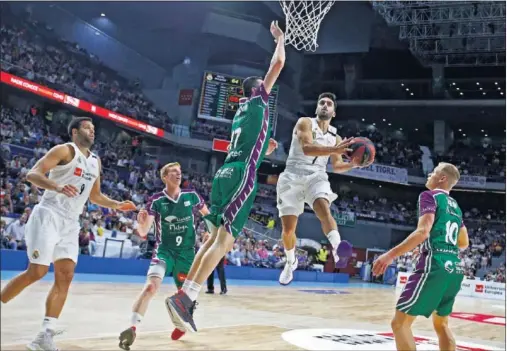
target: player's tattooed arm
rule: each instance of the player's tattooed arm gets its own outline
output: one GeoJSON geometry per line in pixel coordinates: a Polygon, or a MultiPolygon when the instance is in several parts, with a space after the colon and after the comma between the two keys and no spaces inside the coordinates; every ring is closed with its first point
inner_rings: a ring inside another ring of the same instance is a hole
{"type": "Polygon", "coordinates": [[[102,207],[121,210],[122,211],[131,211],[137,209],[134,203],[130,201],[126,201],[120,202],[112,199],[102,193],[101,190],[100,174],[102,169],[100,159],[99,164],[100,170],[99,175],[93,185],[90,195],[89,200],[93,203],[102,207]]]}
{"type": "Polygon", "coordinates": [[[74,156],[71,151],[70,146],[64,144],[62,145],[58,145],[54,147],[43,157],[38,161],[28,173],[26,177],[27,181],[42,189],[59,192],[69,197],[77,196],[79,192],[75,186],[68,184],[58,184],[48,178],[46,174],[58,165],[66,164],[71,161],[74,156]]]}
{"type": "Polygon", "coordinates": [[[351,151],[347,148],[350,144],[351,139],[344,139],[341,143],[334,146],[327,146],[316,144],[314,144],[312,132],[312,127],[310,118],[305,117],[301,117],[298,121],[296,125],[296,136],[302,148],[303,152],[306,156],[311,156],[315,157],[322,156],[329,156],[335,154],[343,154],[348,151],[351,151]]]}
{"type": "MultiPolygon", "coordinates": [[[[334,172],[340,173],[344,173],[354,168],[356,168],[360,167],[360,165],[357,159],[351,159],[350,162],[344,162],[343,159],[342,154],[331,154],[330,158],[332,167],[334,172]]],[[[341,137],[337,135],[336,140],[336,145],[341,145],[339,144],[343,141],[341,137]]]]}
{"type": "Polygon", "coordinates": [[[413,250],[428,238],[435,219],[435,213],[426,213],[419,218],[417,229],[411,234],[401,243],[379,257],[374,263],[372,272],[376,276],[382,275],[395,258],[413,250]]]}

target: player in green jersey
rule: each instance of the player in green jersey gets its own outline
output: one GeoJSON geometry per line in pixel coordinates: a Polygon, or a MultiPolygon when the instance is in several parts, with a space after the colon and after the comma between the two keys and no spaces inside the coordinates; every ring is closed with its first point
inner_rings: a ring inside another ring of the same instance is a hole
{"type": "Polygon", "coordinates": [[[448,194],[460,179],[460,173],[454,165],[447,163],[440,163],[429,176],[426,185],[429,190],[420,194],[418,204],[419,220],[417,229],[400,244],[378,258],[373,265],[373,275],[382,275],[394,259],[414,249],[420,244],[420,256],[416,269],[409,278],[396,306],[396,312],[391,324],[398,350],[416,350],[416,344],[411,330],[411,326],[417,316],[433,317],[433,325],[438,336],[440,350],[456,350],[456,345],[453,335],[448,325],[448,317],[451,313],[455,299],[460,289],[464,274],[459,257],[459,250],[467,248],[469,243],[467,230],[463,223],[462,212],[456,201],[448,194]]]}
{"type": "Polygon", "coordinates": [[[244,80],[243,85],[244,98],[240,99],[240,105],[233,120],[230,147],[225,163],[215,175],[212,185],[210,215],[206,217],[211,225],[211,239],[206,242],[198,253],[182,289],[178,294],[166,299],[166,304],[174,324],[179,328],[184,328],[189,331],[197,331],[192,314],[192,307],[201,289],[201,285],[205,282],[220,260],[231,249],[235,239],[246,222],[256,195],[257,187],[256,172],[266,154],[270,154],[278,146],[274,140],[269,141],[270,127],[268,105],[268,97],[285,63],[284,34],[276,22],[272,22],[270,30],[277,44],[269,69],[264,79],[257,77],[251,77],[244,80]]]}
{"type": "MultiPolygon", "coordinates": [[[[161,178],[166,186],[164,190],[153,195],[149,200],[145,210],[141,210],[138,215],[138,231],[141,236],[146,236],[152,225],[155,224],[156,245],[153,251],[153,257],[147,275],[147,282],[140,295],[135,302],[132,309],[131,326],[121,333],[119,346],[125,350],[129,350],[136,337],[136,327],[141,321],[151,300],[157,292],[165,276],[171,272],[176,288],[180,290],[189,271],[195,256],[195,247],[196,235],[194,223],[194,209],[198,209],[203,216],[210,213],[200,195],[193,190],[180,188],[182,176],[180,165],[176,163],[169,163],[160,170],[161,178]]],[[[173,340],[177,340],[183,336],[186,331],[176,328],[171,335],[173,340]]]]}

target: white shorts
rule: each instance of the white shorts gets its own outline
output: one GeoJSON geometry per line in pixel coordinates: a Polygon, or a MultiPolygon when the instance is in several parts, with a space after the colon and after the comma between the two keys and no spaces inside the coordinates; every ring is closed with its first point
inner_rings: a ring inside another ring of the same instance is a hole
{"type": "Polygon", "coordinates": [[[309,175],[300,175],[286,172],[280,174],[277,184],[277,206],[280,217],[290,215],[298,216],[304,212],[304,206],[306,202],[313,210],[313,203],[320,198],[324,198],[328,200],[329,204],[336,200],[338,196],[331,189],[327,173],[320,172],[309,175]]]}
{"type": "Polygon", "coordinates": [[[37,205],[30,216],[25,228],[25,238],[27,249],[27,253],[30,263],[48,266],[53,262],[63,259],[70,259],[77,263],[79,251],[79,238],[80,226],[78,221],[74,219],[63,218],[50,208],[37,205]]]}
{"type": "Polygon", "coordinates": [[[147,277],[157,277],[163,280],[164,279],[167,267],[166,263],[164,260],[160,260],[157,262],[152,261],[149,268],[147,273],[147,277]]]}

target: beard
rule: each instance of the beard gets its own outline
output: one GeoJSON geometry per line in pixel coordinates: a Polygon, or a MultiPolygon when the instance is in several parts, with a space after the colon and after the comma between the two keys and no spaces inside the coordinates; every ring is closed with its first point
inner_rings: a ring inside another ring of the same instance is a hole
{"type": "Polygon", "coordinates": [[[329,120],[333,117],[332,116],[327,114],[328,113],[320,113],[319,115],[318,113],[318,118],[325,121],[329,120]]]}

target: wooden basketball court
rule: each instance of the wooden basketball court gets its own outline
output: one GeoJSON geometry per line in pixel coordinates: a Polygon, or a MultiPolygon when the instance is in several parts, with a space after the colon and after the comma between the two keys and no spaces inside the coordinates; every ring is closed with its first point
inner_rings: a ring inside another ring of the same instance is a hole
{"type": "MultiPolygon", "coordinates": [[[[166,282],[161,293],[153,301],[138,331],[138,337],[131,350],[174,350],[178,349],[201,350],[299,350],[303,349],[354,350],[367,349],[368,339],[378,333],[390,333],[390,323],[397,294],[394,288],[367,284],[329,285],[312,285],[283,287],[268,283],[259,282],[260,286],[230,282],[229,291],[227,296],[201,294],[195,320],[199,329],[198,333],[185,335],[181,341],[175,342],[169,339],[172,326],[164,304],[165,295],[173,292],[173,286],[166,282]],[[361,340],[366,341],[365,348],[353,342],[349,349],[339,334],[350,334],[351,329],[359,331],[369,331],[374,335],[360,336],[361,340]],[[327,338],[330,344],[314,344],[310,335],[304,340],[306,331],[312,329],[327,329],[327,336],[318,336],[319,342],[327,338]],[[293,329],[301,332],[285,334],[293,329]],[[340,331],[348,328],[348,333],[340,331]]],[[[59,324],[64,333],[54,338],[61,350],[118,350],[118,334],[129,325],[132,304],[143,285],[138,283],[87,283],[77,281],[73,285],[59,324]]],[[[45,297],[52,283],[43,281],[30,288],[10,303],[1,307],[1,350],[21,350],[38,333],[44,313],[45,297]]],[[[505,326],[481,323],[453,318],[451,324],[459,343],[472,343],[481,345],[483,349],[505,349],[505,326]]],[[[504,301],[482,300],[471,298],[458,298],[455,312],[486,314],[505,317],[504,301]]],[[[421,319],[415,323],[414,335],[433,337],[431,320],[421,319]]],[[[392,343],[373,345],[375,350],[392,349],[392,343]]],[[[438,349],[433,345],[419,349],[438,349]]]]}

